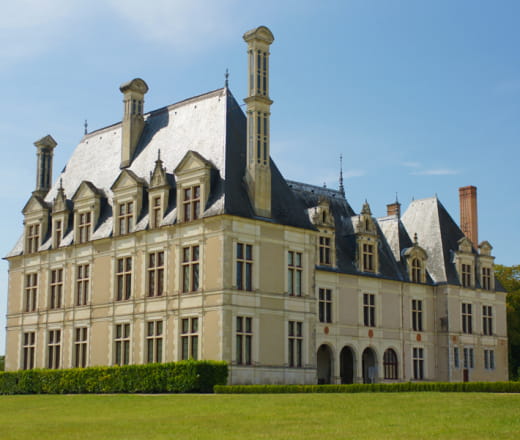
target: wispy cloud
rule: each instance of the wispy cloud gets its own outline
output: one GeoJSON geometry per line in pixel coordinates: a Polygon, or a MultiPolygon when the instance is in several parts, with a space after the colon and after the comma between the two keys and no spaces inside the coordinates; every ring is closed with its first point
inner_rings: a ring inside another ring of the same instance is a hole
{"type": "Polygon", "coordinates": [[[421,167],[421,164],[418,162],[403,162],[401,165],[405,167],[412,168],[417,168],[421,167]]]}
{"type": "Polygon", "coordinates": [[[441,169],[434,169],[415,171],[409,174],[414,175],[425,175],[436,176],[451,175],[455,175],[460,174],[460,170],[448,169],[445,168],[441,169]]]}

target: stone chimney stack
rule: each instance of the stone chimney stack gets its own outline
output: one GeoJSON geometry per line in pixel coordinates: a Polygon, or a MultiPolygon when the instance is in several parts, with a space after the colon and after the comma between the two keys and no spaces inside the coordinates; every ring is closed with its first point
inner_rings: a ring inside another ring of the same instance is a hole
{"type": "Polygon", "coordinates": [[[473,186],[459,187],[460,213],[460,225],[461,229],[466,236],[471,241],[475,248],[479,246],[478,239],[478,222],[477,199],[477,188],[473,186]]]}
{"type": "Polygon", "coordinates": [[[274,40],[274,36],[268,28],[263,25],[245,33],[243,39],[248,43],[248,96],[245,100],[247,107],[247,165],[245,178],[249,196],[257,216],[271,218],[271,180],[270,157],[270,107],[273,102],[269,97],[269,48],[274,40]]]}
{"type": "Polygon", "coordinates": [[[123,102],[124,104],[124,114],[122,124],[122,130],[121,161],[120,168],[125,168],[130,166],[138,143],[144,128],[144,120],[143,116],[144,102],[144,95],[148,92],[148,87],[145,81],[139,78],[137,78],[121,85],[120,90],[124,96],[123,102]]]}
{"type": "Polygon", "coordinates": [[[52,183],[53,150],[57,145],[56,141],[49,135],[48,135],[33,143],[37,149],[37,165],[36,188],[33,193],[43,198],[48,192],[52,183]]]}
{"type": "Polygon", "coordinates": [[[390,216],[396,215],[399,219],[400,218],[401,208],[401,204],[397,201],[391,204],[387,204],[387,215],[390,216]]]}

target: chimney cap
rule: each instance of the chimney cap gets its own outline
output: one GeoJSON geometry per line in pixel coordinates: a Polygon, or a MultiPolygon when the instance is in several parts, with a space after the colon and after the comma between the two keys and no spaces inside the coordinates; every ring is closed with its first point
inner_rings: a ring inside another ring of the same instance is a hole
{"type": "Polygon", "coordinates": [[[271,31],[265,26],[260,26],[247,32],[243,35],[243,39],[247,42],[254,39],[262,40],[268,44],[270,44],[274,41],[274,37],[271,31]]]}
{"type": "Polygon", "coordinates": [[[120,86],[120,90],[123,94],[129,91],[137,92],[143,94],[143,95],[148,92],[149,88],[145,81],[140,78],[136,78],[124,83],[120,86]]]}
{"type": "Polygon", "coordinates": [[[52,149],[56,147],[57,146],[57,142],[53,139],[51,135],[47,135],[42,138],[34,142],[34,146],[38,148],[48,148],[52,149]]]}

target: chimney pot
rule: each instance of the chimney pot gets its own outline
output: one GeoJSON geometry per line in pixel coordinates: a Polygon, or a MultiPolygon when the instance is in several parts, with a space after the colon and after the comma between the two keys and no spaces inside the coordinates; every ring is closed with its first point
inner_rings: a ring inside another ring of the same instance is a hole
{"type": "Polygon", "coordinates": [[[400,212],[401,204],[398,202],[394,202],[396,203],[388,204],[387,205],[387,215],[389,216],[396,215],[399,219],[400,217],[400,212]]]}
{"type": "Polygon", "coordinates": [[[462,231],[465,235],[472,243],[474,247],[478,247],[478,222],[477,199],[477,188],[474,186],[459,187],[460,215],[460,226],[462,231]]]}

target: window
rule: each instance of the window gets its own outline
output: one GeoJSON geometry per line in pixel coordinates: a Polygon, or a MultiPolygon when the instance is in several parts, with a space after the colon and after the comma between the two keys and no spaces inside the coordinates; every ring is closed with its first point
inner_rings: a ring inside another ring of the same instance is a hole
{"type": "Polygon", "coordinates": [[[319,264],[322,265],[331,265],[331,239],[330,237],[320,236],[319,239],[319,264]]]}
{"type": "Polygon", "coordinates": [[[413,258],[411,264],[411,268],[412,282],[417,283],[421,283],[422,281],[422,265],[420,259],[416,258],[413,258]]]}
{"type": "Polygon", "coordinates": [[[78,213],[78,243],[84,243],[90,240],[91,230],[91,212],[78,213]]]}
{"type": "Polygon", "coordinates": [[[319,288],[319,321],[323,323],[331,323],[332,321],[331,311],[332,303],[332,296],[331,298],[332,293],[331,289],[319,288]]]}
{"type": "Polygon", "coordinates": [[[415,347],[413,349],[413,376],[415,380],[420,380],[424,379],[424,349],[415,347]]]}
{"type": "Polygon", "coordinates": [[[375,272],[375,261],[374,246],[373,244],[363,243],[362,248],[363,271],[368,272],[375,272]]]}
{"type": "Polygon", "coordinates": [[[33,369],[35,366],[35,332],[23,332],[23,370],[33,369]]]}
{"type": "Polygon", "coordinates": [[[463,355],[464,369],[473,369],[474,367],[474,349],[470,347],[465,347],[463,350],[463,355]]]}
{"type": "Polygon", "coordinates": [[[117,281],[117,301],[128,300],[131,296],[132,261],[132,257],[124,257],[122,258],[118,258],[117,263],[117,271],[116,275],[117,281]]]}
{"type": "Polygon", "coordinates": [[[302,367],[303,363],[302,362],[303,354],[302,356],[303,341],[302,322],[294,321],[289,321],[288,326],[288,341],[289,367],[302,367]]]}
{"type": "Polygon", "coordinates": [[[491,290],[491,269],[488,267],[483,267],[482,270],[482,288],[486,290],[491,290]]]}
{"type": "Polygon", "coordinates": [[[288,251],[288,294],[295,296],[301,296],[302,292],[302,253],[298,252],[288,251]]]}
{"type": "Polygon", "coordinates": [[[74,329],[74,368],[85,368],[87,365],[87,349],[88,331],[88,327],[79,327],[74,329]]]}
{"type": "Polygon", "coordinates": [[[236,322],[236,358],[237,364],[242,365],[251,365],[252,361],[252,317],[237,317],[236,322]]]}
{"type": "Polygon", "coordinates": [[[151,297],[158,296],[162,296],[164,292],[164,252],[159,250],[158,252],[148,253],[148,296],[151,297]]]}
{"type": "Polygon", "coordinates": [[[147,346],[147,363],[158,363],[162,362],[163,340],[163,321],[159,320],[156,320],[147,322],[146,344],[147,346]]]}
{"type": "Polygon", "coordinates": [[[193,317],[191,318],[186,318],[182,319],[181,338],[181,345],[182,351],[181,356],[182,360],[192,359],[197,360],[198,358],[198,317],[193,317]]]}
{"type": "Polygon", "coordinates": [[[77,266],[76,292],[76,306],[83,306],[88,304],[89,291],[90,277],[90,264],[82,264],[77,266]]]}
{"type": "Polygon", "coordinates": [[[50,330],[48,333],[48,347],[47,367],[50,369],[56,369],[60,368],[61,341],[61,330],[50,330]]]}
{"type": "Polygon", "coordinates": [[[117,365],[128,365],[130,362],[130,323],[125,323],[123,324],[117,324],[115,327],[115,336],[114,341],[115,345],[114,350],[115,348],[114,363],[117,365]]]}
{"type": "Polygon", "coordinates": [[[253,262],[252,249],[252,245],[248,244],[237,243],[237,248],[236,277],[237,289],[241,290],[252,291],[252,266],[253,262]]]}
{"type": "Polygon", "coordinates": [[[183,256],[182,261],[182,271],[183,275],[182,280],[182,291],[186,293],[187,292],[193,292],[198,290],[199,286],[199,245],[192,245],[194,246],[184,247],[182,251],[183,256]]]}
{"type": "Polygon", "coordinates": [[[495,369],[495,361],[494,350],[489,350],[485,349],[484,352],[484,366],[486,370],[491,370],[495,369]]]}
{"type": "Polygon", "coordinates": [[[387,349],[384,353],[383,359],[384,375],[384,379],[398,379],[398,362],[396,352],[392,349],[387,349]]]}
{"type": "Polygon", "coordinates": [[[464,287],[471,287],[472,267],[471,265],[467,264],[463,264],[461,265],[462,285],[464,287]]]}
{"type": "Polygon", "coordinates": [[[157,228],[159,227],[162,220],[162,206],[161,199],[160,195],[152,198],[152,207],[151,218],[152,216],[151,223],[151,228],[157,228]]]}
{"type": "Polygon", "coordinates": [[[195,186],[184,188],[183,193],[183,207],[184,221],[189,221],[198,219],[200,216],[201,194],[200,189],[200,185],[195,185],[195,186]]]}
{"type": "Polygon", "coordinates": [[[27,251],[28,253],[32,253],[37,252],[38,248],[39,248],[40,234],[40,225],[38,224],[32,224],[27,227],[27,251]]]}
{"type": "Polygon", "coordinates": [[[458,369],[460,365],[460,360],[459,349],[458,347],[454,347],[453,350],[453,356],[454,368],[456,368],[458,369]]]}
{"type": "Polygon", "coordinates": [[[36,309],[37,292],[38,276],[37,272],[31,274],[27,274],[25,280],[25,297],[24,312],[34,312],[36,309]]]}
{"type": "Polygon", "coordinates": [[[462,303],[462,332],[468,334],[472,334],[472,304],[468,303],[462,303]]]}
{"type": "Polygon", "coordinates": [[[370,327],[375,327],[375,294],[369,294],[365,293],[363,296],[363,309],[364,325],[370,327]]]}
{"type": "Polygon", "coordinates": [[[49,305],[50,309],[57,309],[62,307],[63,282],[63,269],[56,269],[51,271],[50,290],[50,303],[49,305]]]}
{"type": "Polygon", "coordinates": [[[133,231],[133,203],[134,202],[130,201],[119,204],[118,217],[119,234],[123,235],[129,233],[133,231]]]}
{"type": "Polygon", "coordinates": [[[413,331],[421,332],[423,331],[422,308],[422,300],[414,300],[416,299],[412,300],[412,327],[413,331]]]}
{"type": "Polygon", "coordinates": [[[55,220],[54,223],[53,247],[55,248],[59,247],[62,237],[63,229],[63,225],[62,220],[55,220]]]}
{"type": "Polygon", "coordinates": [[[482,308],[482,322],[483,334],[489,336],[493,334],[493,313],[492,306],[488,306],[484,305],[482,308]]]}

